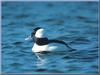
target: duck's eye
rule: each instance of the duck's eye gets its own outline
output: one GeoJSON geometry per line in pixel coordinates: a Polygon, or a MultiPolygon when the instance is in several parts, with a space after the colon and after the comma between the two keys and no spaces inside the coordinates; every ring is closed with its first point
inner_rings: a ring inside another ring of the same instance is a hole
{"type": "Polygon", "coordinates": [[[32,38],[35,34],[35,32],[32,32],[31,35],[32,38]]]}

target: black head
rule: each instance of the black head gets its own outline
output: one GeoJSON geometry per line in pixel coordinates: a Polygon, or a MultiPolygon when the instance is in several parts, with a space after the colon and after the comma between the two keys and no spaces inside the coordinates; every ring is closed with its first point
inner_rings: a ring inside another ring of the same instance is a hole
{"type": "Polygon", "coordinates": [[[31,36],[32,38],[35,34],[37,30],[41,29],[41,27],[38,27],[34,29],[33,30],[31,34],[31,36]]]}

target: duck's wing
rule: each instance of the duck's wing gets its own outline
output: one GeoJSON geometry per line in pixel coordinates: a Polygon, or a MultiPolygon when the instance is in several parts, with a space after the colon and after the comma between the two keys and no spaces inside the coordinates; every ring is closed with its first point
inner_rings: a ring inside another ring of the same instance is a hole
{"type": "Polygon", "coordinates": [[[58,43],[62,44],[71,49],[72,49],[68,44],[61,40],[57,40],[53,39],[55,40],[48,40],[49,43],[58,43]]]}

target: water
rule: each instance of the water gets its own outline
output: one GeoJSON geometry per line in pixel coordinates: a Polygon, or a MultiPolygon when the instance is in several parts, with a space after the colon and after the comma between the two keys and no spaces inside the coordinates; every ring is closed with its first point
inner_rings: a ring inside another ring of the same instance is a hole
{"type": "Polygon", "coordinates": [[[40,73],[98,73],[98,3],[96,2],[2,2],[2,73],[33,73],[31,74],[40,73]],[[51,52],[43,53],[39,54],[39,55],[42,60],[39,60],[36,55],[32,52],[33,41],[32,40],[28,41],[24,40],[27,36],[29,36],[33,29],[39,26],[44,27],[48,32],[47,38],[48,37],[52,39],[58,39],[63,40],[68,43],[71,47],[76,49],[76,51],[72,52],[71,51],[65,52],[64,51],[60,52],[59,51],[55,52],[51,52]]]}

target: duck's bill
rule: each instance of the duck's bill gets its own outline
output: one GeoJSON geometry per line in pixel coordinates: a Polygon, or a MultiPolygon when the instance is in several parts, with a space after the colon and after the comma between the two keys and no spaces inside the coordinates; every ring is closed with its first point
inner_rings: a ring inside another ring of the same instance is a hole
{"type": "Polygon", "coordinates": [[[32,39],[31,36],[27,36],[29,37],[25,38],[25,40],[29,40],[32,39]]]}

